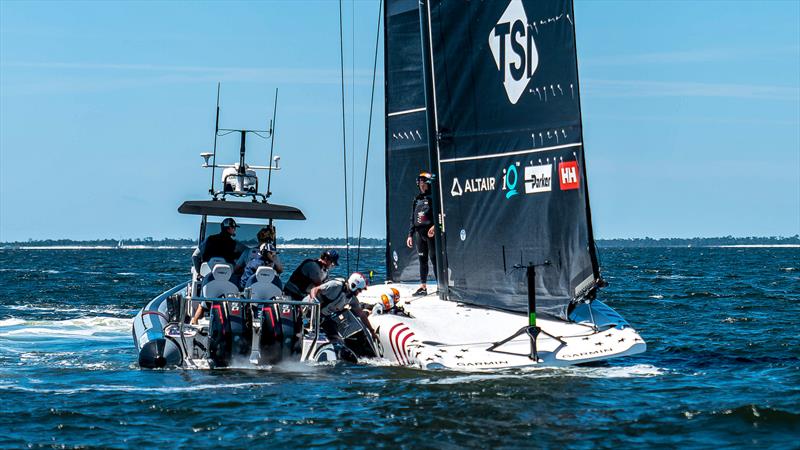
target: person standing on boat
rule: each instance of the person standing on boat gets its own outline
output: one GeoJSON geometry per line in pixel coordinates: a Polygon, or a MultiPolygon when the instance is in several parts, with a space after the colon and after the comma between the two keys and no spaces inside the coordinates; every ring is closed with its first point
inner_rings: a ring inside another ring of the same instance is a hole
{"type": "Polygon", "coordinates": [[[328,274],[332,267],[338,265],[339,256],[337,251],[331,249],[322,253],[318,259],[307,259],[303,261],[291,275],[285,287],[284,292],[292,297],[293,300],[302,300],[306,295],[310,293],[311,289],[324,283],[328,279],[328,274]]]}
{"type": "Polygon", "coordinates": [[[412,206],[412,211],[408,236],[406,243],[408,248],[412,248],[416,245],[419,261],[419,268],[421,285],[412,295],[417,296],[427,295],[427,281],[429,269],[428,258],[435,269],[436,265],[434,245],[434,222],[431,193],[432,174],[423,171],[417,178],[417,184],[420,192],[414,199],[412,206]]]}
{"type": "Polygon", "coordinates": [[[337,324],[331,317],[344,311],[348,306],[351,310],[362,322],[372,336],[377,336],[369,321],[368,315],[362,308],[357,298],[359,294],[367,289],[367,281],[362,274],[355,272],[347,280],[341,279],[331,280],[311,289],[308,297],[320,302],[321,329],[332,343],[342,343],[342,338],[338,332],[337,324]]]}
{"type": "Polygon", "coordinates": [[[226,218],[220,223],[221,229],[220,233],[208,236],[198,247],[192,255],[193,264],[197,273],[200,274],[200,267],[203,262],[207,262],[214,257],[220,257],[233,266],[241,254],[248,249],[247,246],[235,239],[236,230],[239,226],[233,218],[226,218]]]}

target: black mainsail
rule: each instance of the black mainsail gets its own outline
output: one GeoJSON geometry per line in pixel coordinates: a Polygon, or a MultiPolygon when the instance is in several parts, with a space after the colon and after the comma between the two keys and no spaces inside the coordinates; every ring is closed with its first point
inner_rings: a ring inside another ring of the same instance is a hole
{"type": "Polygon", "coordinates": [[[421,171],[430,171],[423,76],[419,5],[418,0],[387,0],[385,9],[384,60],[385,67],[386,171],[387,277],[394,281],[417,281],[419,277],[419,267],[416,250],[405,247],[409,229],[412,200],[417,193],[416,178],[421,171]]]}
{"type": "MultiPolygon", "coordinates": [[[[435,139],[431,149],[432,170],[438,174],[447,268],[448,297],[452,300],[523,313],[528,308],[526,271],[514,269],[514,265],[536,265],[537,312],[566,319],[570,303],[592,291],[600,277],[594,249],[583,146],[573,7],[571,0],[501,0],[489,2],[430,0],[419,3],[426,43],[423,52],[433,93],[429,114],[434,114],[435,139]]],[[[412,196],[408,189],[399,189],[398,175],[406,182],[412,174],[399,171],[400,147],[392,138],[401,128],[400,121],[387,118],[387,199],[395,210],[389,212],[389,253],[397,249],[397,232],[393,216],[412,196]]],[[[387,111],[398,110],[397,36],[392,36],[401,15],[392,15],[391,2],[387,3],[387,111]]],[[[416,157],[424,145],[415,146],[406,155],[416,157]]],[[[418,102],[402,108],[420,108],[418,102]]],[[[414,24],[409,18],[409,33],[414,24]]]]}

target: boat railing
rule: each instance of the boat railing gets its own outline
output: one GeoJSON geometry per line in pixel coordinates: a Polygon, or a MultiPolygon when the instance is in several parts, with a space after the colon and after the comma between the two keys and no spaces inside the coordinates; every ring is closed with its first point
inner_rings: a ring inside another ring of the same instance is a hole
{"type": "Polygon", "coordinates": [[[239,297],[212,298],[202,297],[192,297],[191,301],[212,302],[222,303],[225,302],[232,302],[250,304],[268,304],[285,305],[302,306],[319,307],[319,301],[307,301],[285,300],[281,299],[275,300],[268,300],[239,297]]]}
{"type": "MultiPolygon", "coordinates": [[[[314,353],[319,341],[321,318],[321,303],[317,300],[292,300],[281,297],[274,297],[270,299],[247,298],[248,293],[246,291],[243,296],[217,297],[213,298],[196,296],[189,298],[189,303],[194,302],[229,303],[254,304],[261,305],[274,305],[301,306],[310,308],[310,318],[308,326],[310,333],[311,342],[307,350],[301,354],[301,360],[308,360],[314,353]]],[[[180,325],[181,334],[183,334],[183,322],[180,325]]]]}

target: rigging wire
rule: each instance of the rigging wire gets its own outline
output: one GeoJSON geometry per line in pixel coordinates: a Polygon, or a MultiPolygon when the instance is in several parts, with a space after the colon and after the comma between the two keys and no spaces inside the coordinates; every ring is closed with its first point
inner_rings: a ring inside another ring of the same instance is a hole
{"type": "Polygon", "coordinates": [[[339,0],[339,20],[340,54],[341,90],[342,122],[343,153],[344,187],[344,201],[345,231],[346,251],[347,277],[350,273],[350,256],[349,231],[347,184],[347,157],[346,146],[347,148],[346,131],[345,102],[345,94],[344,87],[345,83],[344,74],[343,47],[342,0],[339,0]]]}
{"type": "Polygon", "coordinates": [[[367,140],[366,145],[364,172],[362,191],[360,218],[356,263],[356,272],[359,268],[361,246],[361,240],[362,236],[366,189],[370,147],[371,135],[371,128],[373,113],[375,86],[377,67],[377,62],[381,25],[383,0],[379,0],[378,17],[376,34],[372,81],[372,87],[370,103],[367,140]]]}
{"type": "Polygon", "coordinates": [[[221,84],[222,83],[218,82],[217,90],[216,107],[215,130],[213,149],[212,167],[211,184],[211,188],[210,192],[216,200],[216,196],[214,193],[215,171],[216,167],[216,162],[217,142],[219,130],[219,117],[220,109],[219,105],[221,84]]]}
{"type": "MultiPolygon", "coordinates": [[[[357,151],[355,133],[356,116],[355,99],[355,86],[356,88],[355,74],[355,0],[351,0],[351,80],[351,139],[350,143],[351,153],[351,192],[350,205],[355,206],[355,195],[356,177],[355,164],[357,151]]],[[[354,214],[355,208],[351,207],[350,214],[350,222],[355,223],[354,214]]]]}

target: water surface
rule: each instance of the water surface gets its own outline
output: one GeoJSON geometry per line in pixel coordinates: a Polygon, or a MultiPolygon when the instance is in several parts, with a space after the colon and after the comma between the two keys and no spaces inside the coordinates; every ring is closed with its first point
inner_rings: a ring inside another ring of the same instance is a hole
{"type": "MultiPolygon", "coordinates": [[[[407,448],[434,447],[481,447],[610,448],[624,445],[699,448],[735,447],[798,448],[800,421],[800,248],[652,248],[601,250],[602,269],[610,284],[601,297],[631,322],[648,342],[649,352],[596,366],[480,374],[429,372],[385,366],[331,366],[283,365],[268,372],[230,369],[211,372],[138,369],[130,328],[133,315],[152,297],[186,279],[190,249],[0,250],[0,447],[277,447],[313,445],[360,448],[382,445],[407,448]]],[[[377,280],[383,276],[381,248],[362,253],[362,270],[375,269],[377,280]]],[[[319,250],[292,249],[281,254],[288,268],[319,250]]]]}

